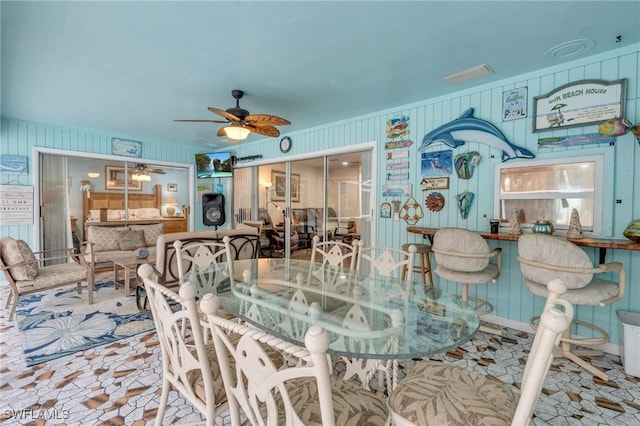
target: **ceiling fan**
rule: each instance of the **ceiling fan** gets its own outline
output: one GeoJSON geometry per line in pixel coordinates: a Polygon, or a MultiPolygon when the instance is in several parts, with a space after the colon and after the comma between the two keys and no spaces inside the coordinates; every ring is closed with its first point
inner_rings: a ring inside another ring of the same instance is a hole
{"type": "Polygon", "coordinates": [[[227,123],[230,125],[220,128],[216,135],[220,137],[226,136],[235,140],[244,140],[250,132],[270,137],[277,137],[281,134],[275,126],[292,124],[287,120],[276,116],[265,114],[251,114],[246,110],[239,107],[239,101],[244,95],[243,90],[232,90],[231,94],[236,100],[236,106],[223,110],[213,107],[208,107],[208,110],[226,119],[224,120],[201,120],[195,119],[173,120],[177,122],[200,122],[227,123]]]}
{"type": "Polygon", "coordinates": [[[134,166],[129,168],[129,172],[131,175],[132,180],[137,181],[151,181],[150,173],[159,174],[167,174],[163,169],[150,168],[144,164],[138,163],[134,166]]]}
{"type": "Polygon", "coordinates": [[[140,174],[149,173],[161,174],[165,174],[167,173],[163,170],[158,168],[151,168],[149,167],[145,164],[140,163],[136,163],[135,166],[129,168],[129,172],[136,174],[136,173],[140,174]]]}

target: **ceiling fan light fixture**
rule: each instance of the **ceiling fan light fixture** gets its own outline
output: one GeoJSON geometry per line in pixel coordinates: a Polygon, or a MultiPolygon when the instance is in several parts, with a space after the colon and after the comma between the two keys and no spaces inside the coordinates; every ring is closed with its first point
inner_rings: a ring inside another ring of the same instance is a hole
{"type": "Polygon", "coordinates": [[[133,173],[132,176],[132,180],[137,181],[150,181],[151,179],[149,175],[144,173],[133,173]]]}
{"type": "Polygon", "coordinates": [[[232,125],[224,128],[225,135],[233,140],[245,140],[248,136],[251,131],[247,128],[240,125],[232,125]]]}

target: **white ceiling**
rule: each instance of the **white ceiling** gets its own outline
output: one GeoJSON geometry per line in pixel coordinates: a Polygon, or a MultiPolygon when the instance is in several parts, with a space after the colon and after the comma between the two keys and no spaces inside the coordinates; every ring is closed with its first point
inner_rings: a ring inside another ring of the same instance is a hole
{"type": "MultiPolygon", "coordinates": [[[[173,119],[217,119],[206,107],[232,108],[231,89],[243,89],[246,94],[240,105],[252,113],[273,114],[290,120],[292,125],[279,128],[283,134],[443,95],[479,84],[495,81],[639,42],[640,1],[520,1],[486,2],[482,1],[272,2],[266,1],[206,2],[0,2],[2,47],[2,116],[101,132],[114,136],[150,142],[182,143],[200,147],[228,144],[215,135],[220,125],[205,123],[175,123],[173,119]],[[496,74],[454,87],[443,82],[441,77],[484,63],[489,64],[496,74]],[[571,44],[560,52],[578,55],[544,57],[546,50],[574,40],[585,40],[594,47],[582,51],[571,44]]],[[[247,140],[257,140],[261,136],[253,135],[247,140]]]]}

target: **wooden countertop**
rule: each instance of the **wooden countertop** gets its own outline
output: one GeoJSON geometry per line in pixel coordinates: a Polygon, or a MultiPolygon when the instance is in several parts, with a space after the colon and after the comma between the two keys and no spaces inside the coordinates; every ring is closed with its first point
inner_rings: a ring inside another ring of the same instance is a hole
{"type": "MultiPolygon", "coordinates": [[[[626,239],[600,238],[587,237],[579,239],[567,239],[578,246],[601,248],[602,249],[614,249],[633,250],[640,251],[640,243],[636,243],[630,240],[626,239]]],[[[502,232],[495,234],[484,231],[475,231],[487,240],[517,241],[520,235],[514,235],[502,232]]],[[[407,227],[407,231],[411,233],[426,235],[431,239],[435,233],[440,228],[412,227],[407,227]]]]}

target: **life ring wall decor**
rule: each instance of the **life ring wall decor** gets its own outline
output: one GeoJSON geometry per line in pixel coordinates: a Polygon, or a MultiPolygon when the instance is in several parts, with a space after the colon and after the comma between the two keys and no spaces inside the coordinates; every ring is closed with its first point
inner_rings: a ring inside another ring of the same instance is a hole
{"type": "Polygon", "coordinates": [[[433,212],[439,212],[444,208],[445,204],[445,198],[441,193],[437,192],[432,192],[427,196],[425,200],[425,204],[428,209],[433,212]]]}
{"type": "Polygon", "coordinates": [[[402,207],[400,216],[407,224],[412,225],[416,224],[424,215],[421,207],[419,203],[411,196],[405,203],[402,207]]]}

